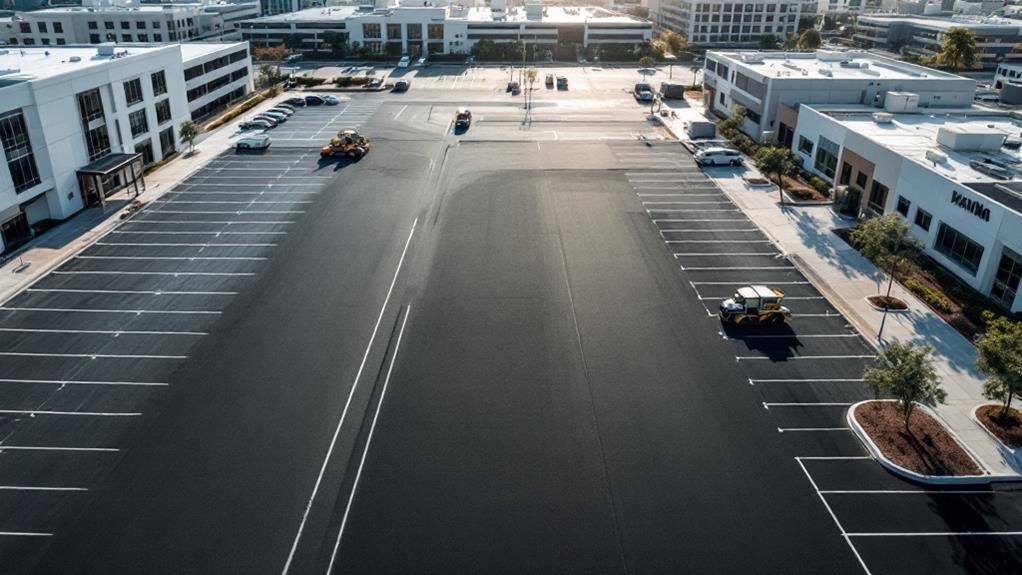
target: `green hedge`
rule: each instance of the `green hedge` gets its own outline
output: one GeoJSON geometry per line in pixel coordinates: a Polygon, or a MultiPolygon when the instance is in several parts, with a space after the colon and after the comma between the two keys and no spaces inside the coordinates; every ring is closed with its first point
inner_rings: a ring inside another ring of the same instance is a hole
{"type": "Polygon", "coordinates": [[[821,177],[813,176],[809,178],[810,185],[818,192],[822,195],[829,197],[830,193],[830,185],[825,181],[821,177]]]}
{"type": "Polygon", "coordinates": [[[304,76],[300,76],[295,79],[296,83],[304,87],[312,87],[321,85],[327,81],[325,78],[320,78],[304,76]]]}
{"type": "Polygon", "coordinates": [[[355,77],[347,76],[338,77],[333,83],[338,87],[363,86],[369,83],[373,78],[369,76],[359,76],[355,77]]]}
{"type": "Polygon", "coordinates": [[[906,287],[931,307],[943,313],[951,313],[953,310],[952,305],[949,299],[941,294],[918,281],[912,278],[908,278],[904,283],[906,287]]]}

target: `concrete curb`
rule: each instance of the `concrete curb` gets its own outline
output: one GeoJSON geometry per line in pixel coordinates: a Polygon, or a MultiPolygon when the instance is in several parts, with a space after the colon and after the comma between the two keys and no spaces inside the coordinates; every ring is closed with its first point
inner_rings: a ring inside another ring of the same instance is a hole
{"type": "Polygon", "coordinates": [[[875,401],[892,402],[897,400],[867,400],[856,403],[849,407],[846,413],[846,419],[849,428],[865,447],[872,457],[884,467],[893,473],[915,482],[936,485],[978,485],[987,484],[997,481],[1014,481],[1022,479],[1020,475],[994,475],[990,473],[982,462],[964,443],[951,428],[947,426],[933,410],[922,404],[916,404],[916,409],[921,409],[942,425],[944,429],[967,454],[971,457],[978,467],[984,471],[984,475],[960,476],[938,476],[922,474],[907,469],[896,464],[885,456],[857,421],[854,415],[855,411],[861,406],[875,401]]]}
{"type": "Polygon", "coordinates": [[[970,414],[970,418],[989,436],[997,443],[1004,455],[1017,462],[1017,458],[1020,452],[1018,447],[1014,449],[1009,447],[995,434],[986,427],[978,417],[976,413],[981,407],[990,406],[1000,407],[1000,404],[990,403],[983,403],[974,407],[970,414]]]}

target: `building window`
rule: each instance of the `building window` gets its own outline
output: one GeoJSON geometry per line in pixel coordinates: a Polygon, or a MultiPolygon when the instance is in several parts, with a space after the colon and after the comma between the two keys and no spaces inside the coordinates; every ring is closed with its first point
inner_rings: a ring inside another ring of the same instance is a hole
{"type": "Polygon", "coordinates": [[[407,24],[407,36],[408,40],[422,40],[422,29],[420,24],[415,23],[413,24],[407,24]]]}
{"type": "Polygon", "coordinates": [[[963,234],[941,222],[938,229],[937,237],[934,248],[951,260],[960,265],[973,276],[977,271],[984,252],[984,248],[963,234]]]}
{"type": "Polygon", "coordinates": [[[120,28],[126,30],[130,30],[130,22],[126,21],[121,21],[120,24],[120,28]]]}
{"type": "Polygon", "coordinates": [[[100,38],[99,34],[90,34],[90,43],[95,44],[101,43],[100,42],[100,38]]]}
{"type": "Polygon", "coordinates": [[[35,44],[35,40],[32,38],[27,38],[23,40],[23,44],[26,45],[33,45],[35,44]]]}
{"type": "Polygon", "coordinates": [[[148,35],[146,34],[138,34],[138,41],[141,42],[148,42],[148,35]]]}
{"type": "Polygon", "coordinates": [[[26,22],[21,22],[19,25],[20,32],[25,34],[29,34],[32,32],[30,23],[26,22]]]}
{"type": "Polygon", "coordinates": [[[0,138],[16,193],[19,193],[32,187],[40,182],[39,176],[22,110],[19,109],[0,115],[0,138]]]}
{"type": "Polygon", "coordinates": [[[171,119],[171,111],[169,101],[169,99],[164,99],[156,104],[155,106],[158,124],[163,124],[171,119]]]}
{"type": "Polygon", "coordinates": [[[152,74],[151,79],[152,88],[154,96],[158,96],[166,93],[167,91],[166,80],[164,71],[161,70],[152,74]]]}
{"type": "Polygon", "coordinates": [[[39,33],[43,34],[48,33],[48,27],[46,23],[47,22],[37,22],[37,26],[39,31],[39,33]]]}
{"type": "Polygon", "coordinates": [[[88,149],[89,161],[93,161],[110,153],[110,142],[107,130],[101,96],[98,88],[78,94],[77,98],[85,137],[88,149]]]}
{"type": "Polygon", "coordinates": [[[387,34],[388,40],[398,40],[402,38],[401,24],[387,24],[387,34]]]}
{"type": "Polygon", "coordinates": [[[50,39],[48,38],[43,38],[42,40],[41,38],[41,43],[44,45],[50,45],[50,39]]]}
{"type": "Polygon", "coordinates": [[[111,21],[104,21],[104,26],[106,30],[113,30],[114,28],[114,23],[111,21]]]}
{"type": "Polygon", "coordinates": [[[897,212],[907,219],[911,203],[911,202],[902,196],[898,196],[898,199],[896,207],[897,212]]]}
{"type": "Polygon", "coordinates": [[[139,29],[145,29],[146,25],[145,21],[136,21],[136,28],[139,29]]]}
{"type": "Polygon", "coordinates": [[[129,113],[129,121],[132,137],[136,137],[148,131],[148,125],[145,108],[129,113]]]}
{"type": "Polygon", "coordinates": [[[842,162],[842,168],[839,181],[839,185],[849,185],[852,171],[852,166],[846,162],[842,162]]]}
{"type": "Polygon", "coordinates": [[[833,179],[835,175],[837,164],[837,157],[839,150],[839,146],[835,143],[821,136],[818,141],[815,162],[815,169],[829,178],[833,179]]]}
{"type": "Polygon", "coordinates": [[[66,41],[62,38],[57,38],[56,40],[56,44],[59,45],[65,45],[66,41]]]}
{"type": "Polygon", "coordinates": [[[175,152],[174,131],[173,126],[160,133],[160,142],[162,153],[162,157],[166,158],[175,152]]]}
{"type": "Polygon", "coordinates": [[[121,37],[121,41],[124,42],[131,42],[132,38],[130,34],[123,34],[121,37]]]}
{"type": "Polygon", "coordinates": [[[889,189],[884,185],[874,180],[872,185],[868,203],[868,207],[876,213],[879,214],[884,214],[889,189]]]}
{"type": "Polygon", "coordinates": [[[93,30],[97,30],[98,28],[98,23],[95,21],[89,21],[87,24],[88,29],[93,30]]]}
{"type": "Polygon", "coordinates": [[[162,42],[162,35],[159,33],[154,33],[154,42],[162,42]]]}
{"type": "Polygon", "coordinates": [[[811,155],[814,147],[812,141],[804,136],[799,136],[799,142],[798,149],[799,151],[808,155],[811,155]]]}
{"type": "Polygon", "coordinates": [[[865,188],[868,178],[867,174],[863,172],[858,172],[856,178],[856,182],[857,186],[861,189],[865,188]]]}
{"type": "Polygon", "coordinates": [[[932,215],[921,208],[917,208],[914,220],[914,224],[927,232],[929,230],[932,219],[932,215]]]}
{"type": "Polygon", "coordinates": [[[433,23],[427,25],[427,31],[428,39],[433,40],[442,40],[444,37],[444,24],[431,24],[433,23]]]}
{"type": "Polygon", "coordinates": [[[154,163],[154,156],[151,139],[147,139],[142,142],[136,144],[134,149],[135,153],[141,153],[143,158],[143,165],[148,165],[154,163]]]}
{"type": "Polygon", "coordinates": [[[124,88],[127,104],[130,106],[142,101],[143,97],[140,78],[137,78],[124,83],[124,88]]]}
{"type": "Polygon", "coordinates": [[[377,39],[381,38],[381,25],[376,23],[363,23],[363,38],[373,38],[377,39]]]}
{"type": "Polygon", "coordinates": [[[1022,258],[1010,249],[1004,247],[991,291],[991,297],[1010,310],[1015,298],[1022,274],[1022,258]]]}

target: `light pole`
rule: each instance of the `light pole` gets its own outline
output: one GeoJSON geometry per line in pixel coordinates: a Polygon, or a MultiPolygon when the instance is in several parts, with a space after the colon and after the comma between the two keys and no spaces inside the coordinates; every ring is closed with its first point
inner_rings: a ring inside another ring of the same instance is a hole
{"type": "Polygon", "coordinates": [[[678,57],[673,54],[664,54],[664,59],[669,60],[669,80],[673,78],[673,66],[678,57]]]}

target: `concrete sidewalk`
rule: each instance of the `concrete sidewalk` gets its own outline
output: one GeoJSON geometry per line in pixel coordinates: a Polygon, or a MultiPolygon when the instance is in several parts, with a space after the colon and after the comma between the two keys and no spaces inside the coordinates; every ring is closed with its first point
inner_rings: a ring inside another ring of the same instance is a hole
{"type": "MultiPolygon", "coordinates": [[[[106,206],[87,208],[31,241],[14,254],[0,269],[0,302],[6,302],[41,277],[78,253],[122,222],[121,215],[134,199],[129,191],[122,191],[109,197],[106,206]]],[[[240,137],[236,128],[239,123],[294,95],[283,91],[280,95],[262,102],[250,110],[215,130],[201,134],[195,145],[195,153],[190,155],[184,153],[145,177],[146,191],[139,195],[138,200],[147,203],[157,199],[222,152],[232,147],[240,137]]]]}
{"type": "MultiPolygon", "coordinates": [[[[746,168],[713,168],[705,171],[752,221],[756,223],[841,313],[875,346],[883,313],[870,306],[865,299],[886,286],[886,276],[831,230],[854,226],[854,221],[838,216],[829,205],[779,205],[777,186],[750,186],[742,179],[743,175],[760,175],[749,163],[746,168]]],[[[932,347],[936,366],[948,395],[946,404],[936,407],[937,413],[992,475],[1021,479],[1022,463],[1015,454],[1009,453],[971,418],[975,406],[991,402],[982,396],[983,375],[975,370],[976,352],[974,345],[906,289],[896,283],[891,294],[909,303],[909,311],[888,314],[883,335],[884,342],[907,341],[932,347]]],[[[679,117],[663,121],[680,139],[684,137],[683,122],[706,119],[697,103],[689,102],[671,107],[679,117]]]]}

